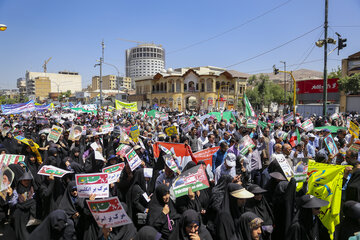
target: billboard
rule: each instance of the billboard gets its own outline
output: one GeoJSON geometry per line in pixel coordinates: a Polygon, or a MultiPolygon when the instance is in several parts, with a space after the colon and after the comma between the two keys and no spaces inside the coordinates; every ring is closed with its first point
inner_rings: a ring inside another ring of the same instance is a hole
{"type": "MultiPolygon", "coordinates": [[[[297,94],[316,93],[323,93],[323,79],[319,79],[317,80],[308,80],[298,81],[296,82],[297,86],[297,94]]],[[[333,78],[335,79],[328,79],[328,93],[337,93],[338,91],[338,78],[333,78]]]]}

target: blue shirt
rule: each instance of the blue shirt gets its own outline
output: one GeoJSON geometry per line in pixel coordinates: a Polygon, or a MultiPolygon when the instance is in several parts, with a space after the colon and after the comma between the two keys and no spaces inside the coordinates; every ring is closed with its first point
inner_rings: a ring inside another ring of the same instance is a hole
{"type": "Polygon", "coordinates": [[[219,149],[218,151],[213,154],[212,159],[212,170],[215,174],[215,169],[223,163],[225,158],[227,154],[227,152],[224,152],[219,149]]]}

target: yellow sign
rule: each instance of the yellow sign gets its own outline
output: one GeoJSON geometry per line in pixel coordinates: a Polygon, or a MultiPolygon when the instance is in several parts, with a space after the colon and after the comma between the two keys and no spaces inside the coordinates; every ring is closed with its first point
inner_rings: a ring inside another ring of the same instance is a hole
{"type": "Polygon", "coordinates": [[[175,134],[176,136],[178,134],[176,126],[171,126],[173,127],[166,128],[165,131],[166,133],[169,137],[175,134]]]}
{"type": "Polygon", "coordinates": [[[116,110],[127,109],[131,110],[133,112],[137,112],[138,110],[137,106],[137,102],[127,103],[116,100],[115,101],[115,106],[116,110]]]}
{"type": "Polygon", "coordinates": [[[359,138],[359,126],[357,126],[354,122],[350,121],[349,131],[351,134],[352,135],[356,138],[359,138]]]}
{"type": "Polygon", "coordinates": [[[140,136],[140,132],[138,126],[133,126],[133,128],[132,126],[130,130],[131,138],[132,138],[134,142],[138,142],[138,137],[140,136]]]}

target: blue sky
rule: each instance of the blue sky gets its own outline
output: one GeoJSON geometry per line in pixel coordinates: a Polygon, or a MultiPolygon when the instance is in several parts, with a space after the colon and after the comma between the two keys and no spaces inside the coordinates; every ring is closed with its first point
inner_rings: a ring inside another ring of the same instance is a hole
{"type": "MultiPolygon", "coordinates": [[[[154,0],[150,1],[92,0],[0,0],[0,23],[6,24],[9,28],[4,32],[0,32],[0,88],[16,88],[16,78],[24,77],[26,71],[42,71],[42,65],[45,59],[52,57],[48,65],[48,72],[56,72],[64,70],[77,71],[82,75],[84,87],[91,82],[91,76],[99,74],[99,69],[93,67],[101,53],[101,39],[105,40],[105,61],[118,66],[123,74],[125,67],[125,50],[137,44],[116,40],[120,38],[162,44],[166,51],[166,68],[211,65],[221,67],[229,66],[263,53],[322,25],[324,20],[324,0],[254,0],[250,1],[240,0],[219,1],[209,0],[188,0],[176,1],[154,0]],[[282,4],[283,6],[251,22],[219,36],[213,39],[185,49],[185,47],[220,34],[270,10],[282,4]]],[[[290,70],[305,68],[322,71],[323,67],[323,49],[314,47],[314,42],[322,37],[323,27],[318,29],[282,47],[262,56],[229,68],[248,73],[270,72],[273,64],[282,65],[279,61],[286,61],[290,70]],[[292,65],[304,62],[301,66],[292,65]]],[[[347,47],[338,54],[336,50],[329,56],[328,69],[333,69],[341,64],[340,60],[360,50],[360,0],[329,0],[329,37],[336,38],[335,31],[348,38],[347,47]]],[[[117,73],[111,66],[104,66],[104,75],[117,73]]]]}

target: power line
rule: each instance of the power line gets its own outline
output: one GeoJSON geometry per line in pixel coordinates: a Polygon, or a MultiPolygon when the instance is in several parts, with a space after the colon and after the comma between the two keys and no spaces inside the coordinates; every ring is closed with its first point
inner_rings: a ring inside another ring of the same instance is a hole
{"type": "Polygon", "coordinates": [[[349,26],[343,25],[345,26],[331,26],[331,27],[346,28],[360,28],[360,25],[347,25],[349,26]]]}
{"type": "MultiPolygon", "coordinates": [[[[306,62],[291,64],[292,65],[287,65],[287,67],[291,67],[300,65],[304,64],[316,62],[323,61],[323,59],[314,59],[316,60],[311,60],[306,62]]],[[[274,69],[272,68],[265,68],[267,69],[253,70],[255,71],[245,72],[248,74],[257,73],[265,71],[270,71],[274,69]]],[[[337,61],[341,61],[341,59],[329,59],[327,60],[337,61]]]]}
{"type": "Polygon", "coordinates": [[[313,46],[310,51],[300,64],[299,64],[295,70],[296,71],[307,59],[310,55],[314,49],[316,45],[314,43],[313,46]]]}
{"type": "Polygon", "coordinates": [[[308,34],[318,29],[324,25],[321,25],[317,27],[297,37],[282,44],[269,50],[264,52],[257,55],[244,60],[230,65],[225,67],[226,68],[232,67],[249,61],[264,55],[280,48],[292,42],[293,42],[298,39],[303,37],[308,34]]]}
{"type": "Polygon", "coordinates": [[[263,13],[240,24],[225,31],[208,38],[194,43],[186,46],[182,48],[172,51],[171,51],[166,54],[170,54],[178,52],[201,44],[219,37],[233,31],[238,29],[249,23],[250,23],[274,11],[291,2],[293,0],[289,0],[285,2],[263,13]]]}

